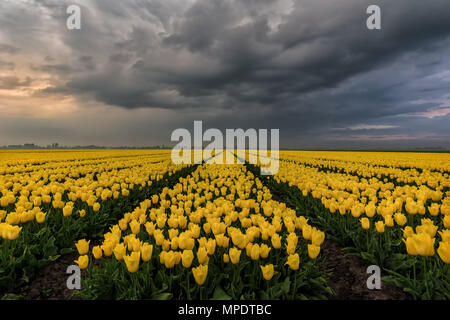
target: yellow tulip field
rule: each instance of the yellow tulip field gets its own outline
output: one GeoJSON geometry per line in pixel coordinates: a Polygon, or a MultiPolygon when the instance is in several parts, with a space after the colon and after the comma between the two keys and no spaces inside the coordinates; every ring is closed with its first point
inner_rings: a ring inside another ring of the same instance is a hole
{"type": "MultiPolygon", "coordinates": [[[[260,174],[260,166],[248,163],[236,156],[236,164],[215,164],[210,160],[192,165],[171,163],[171,150],[104,150],[0,151],[0,297],[26,288],[46,267],[66,256],[76,255],[72,262],[82,270],[82,288],[73,292],[74,297],[85,299],[326,299],[334,295],[328,281],[333,271],[323,267],[324,260],[333,258],[321,251],[325,241],[336,242],[350,256],[356,256],[366,264],[380,266],[383,275],[382,282],[396,288],[412,299],[450,299],[450,157],[449,153],[280,151],[279,171],[272,176],[260,174]]],[[[227,150],[214,156],[223,157],[227,150]]],[[[247,159],[254,151],[247,151],[247,159]]]]}

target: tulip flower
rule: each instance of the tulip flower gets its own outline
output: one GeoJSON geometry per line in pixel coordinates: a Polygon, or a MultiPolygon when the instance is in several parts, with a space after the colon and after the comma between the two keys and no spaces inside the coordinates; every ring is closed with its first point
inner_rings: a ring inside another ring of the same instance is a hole
{"type": "Polygon", "coordinates": [[[63,207],[63,213],[64,217],[66,217],[71,216],[73,211],[73,207],[69,205],[67,205],[63,207]]]}
{"type": "Polygon", "coordinates": [[[428,233],[417,233],[419,234],[414,234],[406,239],[405,243],[406,245],[408,254],[413,255],[430,256],[434,256],[434,247],[435,239],[431,237],[428,233]]]}
{"type": "Polygon", "coordinates": [[[35,218],[37,223],[38,222],[39,224],[43,224],[41,223],[45,222],[46,214],[40,211],[36,214],[35,218]]]}
{"type": "Polygon", "coordinates": [[[296,253],[292,255],[289,255],[286,263],[284,264],[288,264],[292,271],[293,269],[294,271],[299,269],[299,265],[300,261],[298,253],[296,253]]]}
{"type": "Polygon", "coordinates": [[[406,216],[404,214],[400,213],[396,213],[394,216],[395,222],[400,226],[404,226],[406,224],[407,220],[406,216]]]}
{"type": "Polygon", "coordinates": [[[90,240],[88,241],[84,240],[86,239],[81,239],[76,243],[76,247],[80,255],[85,255],[87,254],[89,250],[89,246],[90,240]]]}
{"type": "Polygon", "coordinates": [[[319,246],[312,244],[308,244],[307,249],[308,247],[308,255],[311,259],[315,259],[318,255],[320,252],[320,246],[319,246]]]}
{"type": "Polygon", "coordinates": [[[102,249],[105,256],[108,257],[112,255],[114,247],[115,247],[115,243],[111,240],[105,240],[101,246],[101,250],[102,249]]]}
{"type": "Polygon", "coordinates": [[[414,234],[414,230],[409,226],[406,226],[403,230],[403,234],[404,238],[407,238],[413,235],[414,234]]]}
{"type": "Polygon", "coordinates": [[[311,238],[312,243],[318,246],[320,246],[323,242],[325,238],[325,233],[321,231],[318,230],[314,230],[312,233],[311,238]]]}
{"type": "Polygon", "coordinates": [[[208,261],[208,257],[206,249],[204,247],[200,247],[197,251],[197,259],[200,264],[206,264],[208,261]]]}
{"type": "Polygon", "coordinates": [[[385,225],[388,227],[393,227],[394,225],[394,221],[392,217],[392,215],[385,215],[384,218],[385,225]]]}
{"type": "Polygon", "coordinates": [[[375,226],[378,233],[384,233],[385,229],[385,225],[383,221],[377,221],[379,222],[375,222],[375,226]]]}
{"type": "Polygon", "coordinates": [[[262,273],[263,276],[265,280],[270,281],[274,274],[274,268],[273,264],[268,264],[264,266],[260,266],[262,273]]]}
{"type": "Polygon", "coordinates": [[[311,226],[306,224],[306,225],[303,226],[302,231],[302,237],[306,240],[311,240],[312,227],[311,226]]]}
{"type": "Polygon", "coordinates": [[[139,266],[140,258],[140,252],[132,252],[131,255],[125,255],[123,258],[125,262],[127,269],[130,273],[134,273],[138,270],[139,266]]]}
{"type": "Polygon", "coordinates": [[[136,235],[140,233],[140,223],[138,221],[134,220],[132,220],[129,224],[129,225],[131,229],[132,233],[136,235]]]}
{"type": "Polygon", "coordinates": [[[182,262],[183,267],[185,268],[189,268],[191,265],[194,258],[194,255],[192,250],[184,250],[181,256],[182,262]]]}
{"type": "Polygon", "coordinates": [[[434,237],[435,236],[438,229],[438,226],[436,226],[432,224],[426,223],[427,224],[423,224],[416,227],[416,233],[427,233],[432,237],[434,237]]]}
{"type": "Polygon", "coordinates": [[[101,250],[100,246],[94,246],[92,250],[92,252],[94,256],[95,259],[101,259],[103,255],[102,248],[101,250]]]}
{"type": "Polygon", "coordinates": [[[166,253],[164,257],[164,261],[165,267],[169,269],[174,267],[176,264],[177,260],[177,256],[175,252],[174,251],[170,251],[166,253]]]}
{"type": "Polygon", "coordinates": [[[208,272],[208,265],[201,265],[196,268],[193,268],[192,271],[194,278],[197,284],[200,286],[204,284],[206,280],[208,272]]]}
{"type": "Polygon", "coordinates": [[[115,258],[120,261],[121,260],[122,260],[126,253],[126,248],[124,243],[121,243],[116,245],[113,250],[115,258]]]}
{"type": "Polygon", "coordinates": [[[100,204],[97,202],[96,201],[93,205],[93,210],[94,212],[98,212],[100,209],[100,204]]]}
{"type": "Polygon", "coordinates": [[[253,244],[252,249],[251,247],[250,258],[255,261],[259,259],[260,255],[260,248],[258,244],[253,244]]]}
{"type": "Polygon", "coordinates": [[[446,215],[445,217],[444,215],[443,221],[444,227],[448,229],[450,229],[450,215],[446,215]]]}
{"type": "Polygon", "coordinates": [[[449,264],[450,264],[450,243],[448,242],[440,242],[437,251],[439,256],[444,263],[449,264]]]}
{"type": "Polygon", "coordinates": [[[208,255],[213,255],[215,251],[216,247],[216,241],[213,239],[209,239],[206,244],[206,247],[208,255]]]}
{"type": "Polygon", "coordinates": [[[364,230],[368,230],[370,227],[370,220],[367,218],[365,217],[360,219],[361,225],[364,230]]]}
{"type": "Polygon", "coordinates": [[[272,248],[269,248],[266,244],[262,244],[260,247],[260,255],[262,259],[263,257],[263,259],[267,258],[271,249],[272,248]]]}
{"type": "Polygon", "coordinates": [[[439,233],[443,242],[447,242],[450,243],[450,230],[442,230],[444,231],[439,231],[439,233]]]}
{"type": "Polygon", "coordinates": [[[82,269],[86,269],[88,265],[89,261],[89,259],[87,255],[80,255],[77,261],[76,259],[74,262],[77,263],[81,270],[82,269]]]}
{"type": "Polygon", "coordinates": [[[150,260],[152,255],[153,249],[153,245],[149,244],[145,242],[140,248],[141,256],[142,261],[146,262],[150,260]]]}
{"type": "Polygon", "coordinates": [[[271,238],[271,242],[274,249],[280,249],[281,247],[281,237],[278,235],[280,234],[274,233],[271,238]]]}
{"type": "Polygon", "coordinates": [[[238,249],[234,247],[229,249],[229,257],[232,263],[235,264],[239,263],[240,260],[241,250],[238,249]]]}
{"type": "Polygon", "coordinates": [[[230,260],[230,258],[228,254],[224,253],[223,255],[223,259],[224,263],[228,263],[230,260]]]}

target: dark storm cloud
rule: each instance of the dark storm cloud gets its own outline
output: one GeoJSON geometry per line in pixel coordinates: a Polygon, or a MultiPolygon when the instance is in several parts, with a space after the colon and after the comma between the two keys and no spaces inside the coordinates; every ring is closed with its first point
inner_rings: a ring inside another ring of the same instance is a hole
{"type": "MultiPolygon", "coordinates": [[[[196,115],[210,127],[253,127],[280,128],[293,145],[297,139],[324,139],[338,135],[354,138],[359,134],[398,135],[411,133],[409,123],[414,122],[424,132],[436,133],[446,140],[445,128],[436,124],[447,116],[442,111],[438,118],[426,117],[426,113],[449,107],[450,61],[450,2],[446,0],[423,1],[417,0],[390,1],[386,0],[299,1],[281,0],[179,0],[80,1],[82,12],[82,29],[74,31],[65,29],[66,8],[72,1],[34,1],[36,7],[48,17],[44,19],[30,10],[21,15],[11,7],[5,7],[10,15],[0,16],[1,27],[7,32],[17,35],[6,43],[16,44],[21,50],[36,51],[42,56],[40,65],[33,64],[33,68],[52,75],[56,81],[35,95],[59,94],[93,98],[97,102],[132,110],[143,108],[174,110],[182,114],[196,115]],[[371,4],[378,4],[382,11],[382,30],[366,29],[366,9],[371,4]],[[37,44],[56,38],[52,52],[46,52],[37,44]]],[[[14,45],[0,44],[0,54],[18,53],[14,45]]],[[[13,78],[0,84],[14,86],[13,78]]]]}

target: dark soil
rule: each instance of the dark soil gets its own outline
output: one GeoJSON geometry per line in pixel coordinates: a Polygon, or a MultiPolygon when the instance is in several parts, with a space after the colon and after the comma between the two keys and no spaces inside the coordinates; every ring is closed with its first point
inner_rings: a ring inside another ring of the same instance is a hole
{"type": "Polygon", "coordinates": [[[329,279],[328,284],[336,294],[328,297],[331,300],[405,300],[410,297],[400,289],[392,286],[381,281],[381,289],[367,289],[367,280],[370,275],[366,273],[368,264],[363,260],[357,257],[346,255],[336,243],[329,240],[325,240],[321,247],[320,256],[324,257],[322,269],[331,269],[332,273],[329,279]]]}
{"type": "MultiPolygon", "coordinates": [[[[61,257],[57,260],[47,265],[31,283],[25,295],[25,299],[38,300],[59,300],[80,299],[76,296],[72,297],[74,290],[67,289],[67,280],[70,275],[66,273],[68,266],[75,264],[74,260],[78,258],[78,253],[73,253],[61,257]]],[[[82,276],[83,278],[83,271],[82,276]]]]}

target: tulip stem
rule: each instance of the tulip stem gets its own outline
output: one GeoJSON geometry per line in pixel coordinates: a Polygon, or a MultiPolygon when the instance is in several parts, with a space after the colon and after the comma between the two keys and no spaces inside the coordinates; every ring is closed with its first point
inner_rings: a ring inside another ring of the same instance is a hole
{"type": "Polygon", "coordinates": [[[190,274],[188,274],[187,277],[187,299],[190,300],[191,300],[190,293],[190,287],[189,282],[190,274]]]}
{"type": "Polygon", "coordinates": [[[429,294],[429,290],[427,280],[427,268],[426,257],[423,258],[424,272],[424,278],[425,282],[426,292],[428,299],[430,298],[429,294]]]}

